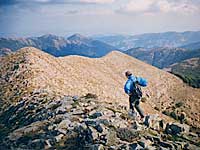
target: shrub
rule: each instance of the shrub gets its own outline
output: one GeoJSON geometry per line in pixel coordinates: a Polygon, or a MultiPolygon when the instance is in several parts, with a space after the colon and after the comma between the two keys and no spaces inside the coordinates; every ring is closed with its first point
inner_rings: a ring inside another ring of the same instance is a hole
{"type": "Polygon", "coordinates": [[[170,113],[170,116],[176,120],[178,119],[178,116],[177,115],[174,111],[170,113]]]}
{"type": "Polygon", "coordinates": [[[98,96],[95,94],[90,93],[86,94],[85,98],[88,99],[92,98],[96,99],[98,96]]]}
{"type": "Polygon", "coordinates": [[[141,100],[141,102],[145,103],[147,100],[147,98],[146,97],[142,97],[141,100]]]}
{"type": "Polygon", "coordinates": [[[158,111],[160,111],[160,109],[156,106],[153,108],[158,111]]]}
{"type": "Polygon", "coordinates": [[[162,113],[165,115],[170,116],[170,112],[166,110],[165,109],[162,113]]]}
{"type": "Polygon", "coordinates": [[[182,102],[178,102],[175,104],[176,108],[178,108],[184,105],[184,103],[182,102]]]}

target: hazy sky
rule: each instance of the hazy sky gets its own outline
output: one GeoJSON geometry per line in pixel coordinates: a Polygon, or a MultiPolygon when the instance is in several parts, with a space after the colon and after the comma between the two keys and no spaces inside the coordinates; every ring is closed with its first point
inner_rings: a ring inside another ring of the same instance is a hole
{"type": "Polygon", "coordinates": [[[200,0],[0,0],[0,36],[37,36],[49,33],[63,36],[70,35],[74,33],[78,33],[86,35],[107,34],[136,34],[154,32],[179,31],[195,31],[200,30],[200,0]]]}

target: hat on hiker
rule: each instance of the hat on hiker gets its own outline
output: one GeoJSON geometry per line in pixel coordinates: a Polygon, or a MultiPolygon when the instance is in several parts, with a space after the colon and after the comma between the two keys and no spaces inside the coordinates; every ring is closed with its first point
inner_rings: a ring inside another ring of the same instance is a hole
{"type": "Polygon", "coordinates": [[[129,71],[126,71],[125,74],[127,76],[131,76],[133,74],[129,71]]]}

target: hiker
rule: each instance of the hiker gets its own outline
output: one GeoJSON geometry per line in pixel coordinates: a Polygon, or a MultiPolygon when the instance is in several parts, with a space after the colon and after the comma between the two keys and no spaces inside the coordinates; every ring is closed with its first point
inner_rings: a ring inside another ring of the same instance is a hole
{"type": "Polygon", "coordinates": [[[125,84],[124,87],[124,89],[125,93],[129,95],[129,109],[130,107],[129,113],[130,113],[134,116],[136,116],[136,111],[135,113],[134,107],[135,107],[139,114],[141,118],[142,121],[145,116],[144,117],[144,113],[142,109],[141,110],[139,103],[140,105],[140,100],[142,96],[142,92],[140,86],[147,86],[147,82],[146,79],[138,77],[133,76],[131,72],[126,70],[125,75],[128,79],[125,84]]]}

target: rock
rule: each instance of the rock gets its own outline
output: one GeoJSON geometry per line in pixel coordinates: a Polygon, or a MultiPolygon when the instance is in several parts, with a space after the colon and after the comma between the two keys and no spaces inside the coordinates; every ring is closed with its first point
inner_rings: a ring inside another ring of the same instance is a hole
{"type": "Polygon", "coordinates": [[[68,129],[68,128],[72,122],[68,119],[64,119],[66,120],[63,120],[58,124],[57,129],[68,129]]]}
{"type": "Polygon", "coordinates": [[[79,109],[78,111],[77,109],[71,114],[74,115],[84,115],[86,113],[84,111],[79,109]]]}
{"type": "Polygon", "coordinates": [[[149,145],[150,147],[152,143],[150,140],[146,140],[146,139],[142,137],[138,142],[138,144],[144,148],[148,149],[149,145]]]}
{"type": "MultiPolygon", "coordinates": [[[[133,129],[137,130],[138,131],[142,131],[146,130],[147,127],[138,123],[137,121],[133,121],[132,123],[131,121],[131,126],[129,126],[133,129]]],[[[129,125],[124,124],[127,126],[129,125]]]]}
{"type": "MultiPolygon", "coordinates": [[[[0,130],[2,128],[8,130],[3,126],[7,121],[12,129],[23,126],[23,128],[8,131],[11,132],[3,139],[4,143],[10,143],[12,149],[77,149],[101,150],[105,149],[112,150],[118,149],[119,150],[144,149],[184,149],[199,149],[193,145],[192,146],[193,141],[198,140],[198,135],[189,132],[188,126],[183,124],[171,123],[165,128],[165,123],[157,115],[150,115],[144,119],[146,119],[146,126],[135,121],[129,119],[122,109],[114,104],[104,103],[96,102],[94,99],[86,99],[83,97],[74,101],[72,97],[66,97],[59,99],[51,99],[45,103],[36,97],[34,97],[34,101],[27,102],[11,107],[8,113],[13,115],[5,116],[0,116],[0,130]],[[190,142],[189,146],[185,142],[170,141],[174,138],[173,135],[181,134],[180,139],[190,142]],[[29,123],[29,125],[25,126],[19,122],[25,123],[29,123]],[[166,131],[162,133],[162,128],[166,129],[166,131]],[[122,115],[126,115],[123,120],[122,115]],[[69,107],[70,111],[66,111],[69,107]],[[73,107],[75,105],[78,107],[73,107]]],[[[0,150],[3,142],[0,141],[0,150]]]]}
{"type": "Polygon", "coordinates": [[[116,150],[117,148],[117,146],[109,146],[109,148],[107,149],[112,150],[116,150]]]}
{"type": "Polygon", "coordinates": [[[160,143],[161,142],[161,138],[156,136],[152,136],[154,143],[160,143]]]}
{"type": "Polygon", "coordinates": [[[78,101],[79,97],[80,96],[74,96],[72,97],[73,101],[78,101]]]}
{"type": "Polygon", "coordinates": [[[90,105],[86,107],[84,111],[87,113],[92,112],[90,111],[94,110],[95,106],[94,108],[94,105],[90,105]]]}
{"type": "Polygon", "coordinates": [[[108,119],[99,119],[99,123],[102,124],[106,125],[104,126],[109,126],[110,125],[110,121],[109,123],[108,119]]]}
{"type": "Polygon", "coordinates": [[[64,101],[73,101],[73,97],[69,96],[66,96],[66,95],[61,99],[64,101]]]}
{"type": "Polygon", "coordinates": [[[29,104],[27,109],[30,110],[34,110],[36,106],[34,104],[30,104],[30,106],[29,104]]]}
{"type": "Polygon", "coordinates": [[[133,144],[129,144],[129,150],[138,150],[145,149],[143,147],[136,143],[131,143],[133,144]]]}
{"type": "Polygon", "coordinates": [[[133,142],[139,139],[140,139],[140,135],[139,132],[133,129],[124,128],[120,128],[118,129],[117,130],[117,137],[121,139],[120,140],[129,142],[133,142]]]}
{"type": "Polygon", "coordinates": [[[174,148],[173,145],[166,142],[164,142],[160,141],[159,145],[162,147],[170,149],[173,149],[174,148]]]}
{"type": "Polygon", "coordinates": [[[200,148],[200,147],[195,145],[186,143],[187,144],[184,144],[183,150],[199,150],[200,148]]]}
{"type": "Polygon", "coordinates": [[[50,149],[52,146],[49,140],[45,140],[46,146],[45,144],[45,149],[50,149]]]}
{"type": "Polygon", "coordinates": [[[63,108],[60,108],[56,110],[56,114],[63,114],[67,113],[67,110],[63,108]]]}
{"type": "Polygon", "coordinates": [[[180,116],[178,117],[180,121],[181,125],[182,124],[186,121],[186,113],[185,112],[181,112],[180,116]]]}
{"type": "Polygon", "coordinates": [[[61,101],[54,101],[52,102],[46,106],[46,109],[49,109],[54,110],[60,106],[62,105],[61,101]]]}
{"type": "Polygon", "coordinates": [[[102,114],[101,112],[96,112],[90,115],[89,113],[89,118],[91,119],[95,119],[103,115],[102,114]]]}
{"type": "Polygon", "coordinates": [[[190,145],[188,143],[184,145],[183,149],[186,150],[190,150],[189,147],[190,145]]]}
{"type": "Polygon", "coordinates": [[[45,145],[46,142],[42,139],[36,139],[32,141],[29,143],[30,148],[37,150],[44,149],[45,145]]]}
{"type": "Polygon", "coordinates": [[[112,117],[114,115],[113,111],[107,109],[103,111],[103,115],[108,117],[112,117]]]}
{"type": "Polygon", "coordinates": [[[47,123],[47,121],[42,121],[44,122],[37,121],[39,122],[35,122],[27,126],[25,126],[16,130],[15,130],[9,134],[8,138],[13,141],[15,141],[24,136],[31,133],[35,133],[40,131],[43,130],[44,127],[47,123]]]}
{"type": "Polygon", "coordinates": [[[110,124],[116,128],[125,128],[129,125],[128,124],[125,120],[119,119],[115,119],[117,118],[113,119],[115,118],[111,119],[112,123],[110,124]]]}
{"type": "Polygon", "coordinates": [[[106,140],[106,135],[102,134],[103,135],[100,135],[98,143],[105,145],[106,145],[107,139],[106,140]]]}
{"type": "Polygon", "coordinates": [[[87,126],[93,126],[93,127],[97,125],[97,124],[96,120],[87,119],[85,120],[84,121],[87,126]]]}
{"type": "Polygon", "coordinates": [[[190,131],[190,126],[186,124],[174,123],[175,126],[177,126],[181,127],[184,133],[189,133],[190,131]]]}
{"type": "Polygon", "coordinates": [[[185,143],[177,141],[174,143],[174,147],[177,149],[183,149],[184,147],[184,145],[185,143]]]}
{"type": "Polygon", "coordinates": [[[89,128],[92,132],[92,136],[94,140],[98,140],[99,136],[99,133],[96,131],[97,130],[92,127],[89,127],[89,128]]]}
{"type": "Polygon", "coordinates": [[[198,138],[198,134],[191,132],[190,131],[189,136],[195,137],[193,138],[198,138]]]}
{"type": "Polygon", "coordinates": [[[188,125],[184,124],[175,123],[169,124],[169,123],[166,125],[165,132],[168,134],[176,135],[182,133],[180,132],[184,132],[188,133],[190,128],[188,125]]]}
{"type": "Polygon", "coordinates": [[[65,135],[67,132],[67,130],[65,129],[58,129],[56,130],[65,135]]]}
{"type": "Polygon", "coordinates": [[[157,136],[158,136],[158,132],[157,131],[152,129],[148,129],[147,131],[150,135],[157,136]]]}
{"type": "Polygon", "coordinates": [[[95,145],[90,145],[84,146],[84,149],[87,150],[104,150],[104,146],[101,144],[93,144],[95,145]]]}
{"type": "Polygon", "coordinates": [[[59,134],[59,135],[55,137],[56,141],[59,142],[62,138],[64,135],[63,134],[59,134]]]}
{"type": "Polygon", "coordinates": [[[108,146],[116,145],[117,141],[117,134],[114,128],[110,128],[108,131],[108,134],[106,136],[107,141],[106,144],[108,146]]]}
{"type": "Polygon", "coordinates": [[[98,124],[95,126],[94,127],[98,132],[102,133],[103,131],[103,129],[100,124],[98,124]]]}
{"type": "Polygon", "coordinates": [[[146,149],[149,150],[158,150],[158,148],[154,146],[149,145],[146,149]]]}
{"type": "Polygon", "coordinates": [[[166,127],[166,122],[165,124],[164,120],[160,120],[159,123],[160,130],[164,131],[164,130],[166,127]]]}
{"type": "Polygon", "coordinates": [[[120,146],[119,144],[118,150],[130,150],[130,146],[127,144],[121,144],[120,146]]]}
{"type": "Polygon", "coordinates": [[[85,144],[92,143],[93,142],[93,138],[91,129],[85,126],[79,125],[81,126],[76,126],[74,129],[74,131],[78,133],[78,141],[81,142],[85,144]]]}
{"type": "Polygon", "coordinates": [[[162,130],[164,127],[165,126],[163,120],[160,119],[158,115],[159,114],[154,114],[156,115],[149,115],[145,116],[145,119],[144,124],[148,127],[158,131],[162,130]]]}

